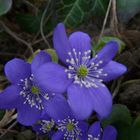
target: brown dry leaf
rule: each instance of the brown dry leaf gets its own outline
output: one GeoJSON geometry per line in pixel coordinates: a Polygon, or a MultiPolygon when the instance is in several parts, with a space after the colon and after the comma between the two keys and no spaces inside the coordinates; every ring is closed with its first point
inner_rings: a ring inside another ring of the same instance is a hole
{"type": "Polygon", "coordinates": [[[14,114],[15,110],[14,109],[12,110],[7,110],[4,116],[0,122],[0,128],[2,128],[7,125],[9,121],[10,121],[13,114],[14,114]]]}

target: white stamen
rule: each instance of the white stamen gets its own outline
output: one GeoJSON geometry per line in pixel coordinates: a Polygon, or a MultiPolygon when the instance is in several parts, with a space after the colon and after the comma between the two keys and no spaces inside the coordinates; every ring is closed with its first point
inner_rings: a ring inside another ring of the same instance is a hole
{"type": "Polygon", "coordinates": [[[48,93],[44,93],[43,91],[39,91],[39,93],[35,94],[37,93],[32,93],[31,88],[32,90],[32,86],[34,86],[33,83],[33,75],[32,73],[31,77],[23,79],[20,79],[20,83],[17,85],[20,86],[22,89],[19,94],[25,99],[23,103],[24,104],[29,104],[31,108],[32,107],[35,107],[40,110],[43,110],[44,109],[44,105],[43,107],[41,96],[45,98],[47,100],[49,100],[49,96],[48,93]]]}
{"type": "MultiPolygon", "coordinates": [[[[99,85],[96,84],[100,83],[104,81],[99,77],[107,76],[109,74],[105,73],[104,74],[103,68],[102,70],[99,66],[103,63],[103,60],[100,60],[96,62],[97,61],[93,62],[94,61],[90,62],[90,58],[91,50],[88,50],[84,52],[76,52],[76,48],[75,50],[73,47],[72,52],[68,52],[69,58],[70,59],[66,59],[66,62],[69,63],[68,69],[65,70],[65,71],[67,74],[69,79],[74,79],[74,81],[72,81],[76,84],[79,84],[80,86],[84,86],[88,88],[92,87],[97,88],[98,88],[99,85]],[[85,66],[87,69],[87,75],[84,76],[86,77],[80,77],[77,72],[77,71],[81,66],[85,66]]],[[[96,54],[95,59],[98,57],[96,54]]]]}
{"type": "Polygon", "coordinates": [[[64,138],[62,139],[67,140],[70,138],[73,140],[74,140],[80,136],[82,135],[81,131],[78,126],[78,124],[79,122],[74,119],[70,119],[69,115],[66,119],[62,120],[58,120],[58,124],[59,122],[58,126],[58,130],[61,130],[63,133],[65,130],[64,138]],[[70,131],[68,130],[67,125],[69,124],[73,125],[73,129],[70,131]]]}

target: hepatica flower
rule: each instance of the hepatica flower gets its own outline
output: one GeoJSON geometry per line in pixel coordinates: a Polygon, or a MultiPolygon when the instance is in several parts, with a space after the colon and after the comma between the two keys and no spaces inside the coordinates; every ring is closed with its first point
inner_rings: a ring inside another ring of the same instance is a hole
{"type": "Polygon", "coordinates": [[[3,91],[0,95],[0,108],[8,109],[15,108],[17,109],[17,118],[19,122],[25,125],[31,125],[36,122],[45,111],[45,105],[47,101],[54,95],[49,92],[39,87],[39,82],[34,75],[35,74],[37,69],[43,64],[51,61],[51,57],[45,52],[41,51],[40,53],[36,55],[31,64],[28,63],[23,60],[19,59],[16,58],[8,62],[5,66],[5,73],[8,79],[12,84],[3,91]]]}
{"type": "Polygon", "coordinates": [[[48,135],[46,136],[51,137],[53,134],[54,133],[53,128],[55,127],[55,123],[49,116],[45,114],[46,115],[43,115],[37,123],[33,125],[33,130],[37,132],[37,134],[42,135],[48,135]]]}
{"type": "Polygon", "coordinates": [[[57,130],[52,137],[51,140],[86,140],[87,136],[88,124],[83,121],[81,121],[77,119],[76,118],[69,105],[65,98],[62,96],[55,96],[52,100],[52,102],[49,101],[48,103],[47,110],[48,115],[54,120],[57,126],[56,125],[57,130]]]}
{"type": "Polygon", "coordinates": [[[100,122],[96,122],[90,126],[88,133],[88,140],[116,140],[117,136],[117,132],[115,128],[110,125],[106,126],[103,130],[102,127],[101,129],[100,122]]]}
{"type": "Polygon", "coordinates": [[[40,86],[44,88],[48,89],[54,92],[67,92],[68,96],[68,100],[70,105],[72,109],[76,114],[79,119],[84,119],[88,117],[92,112],[92,111],[96,111],[101,118],[106,116],[110,113],[112,105],[112,98],[110,93],[106,86],[102,82],[106,82],[114,79],[126,72],[126,67],[123,65],[112,60],[116,54],[119,48],[118,43],[114,41],[111,41],[105,45],[103,49],[99,51],[95,57],[91,58],[91,40],[88,34],[81,32],[74,32],[67,38],[64,26],[61,22],[55,29],[53,39],[54,47],[60,59],[66,67],[64,67],[58,64],[52,63],[48,63],[40,67],[37,73],[37,77],[40,82],[40,86]]]}

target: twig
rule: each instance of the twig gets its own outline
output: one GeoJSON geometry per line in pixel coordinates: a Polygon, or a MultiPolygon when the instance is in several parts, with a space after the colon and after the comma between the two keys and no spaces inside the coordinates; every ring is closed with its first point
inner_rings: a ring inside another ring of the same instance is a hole
{"type": "MultiPolygon", "coordinates": [[[[32,43],[32,46],[37,44],[41,42],[42,40],[43,42],[43,38],[41,38],[37,40],[32,43]]],[[[47,38],[53,35],[53,34],[52,30],[50,33],[46,35],[46,39],[47,38]]]]}
{"type": "MultiPolygon", "coordinates": [[[[14,130],[8,130],[8,132],[14,133],[18,134],[16,133],[20,133],[18,131],[14,130]]],[[[0,128],[0,133],[7,131],[7,129],[0,128]]]]}
{"type": "MultiPolygon", "coordinates": [[[[39,30],[33,39],[32,42],[36,41],[37,38],[40,34],[40,30],[39,30]]],[[[50,13],[47,17],[44,24],[46,24],[52,14],[52,12],[50,12],[50,13]]],[[[49,38],[48,37],[49,34],[45,36],[45,38],[49,38]]],[[[41,41],[44,39],[40,38],[43,39],[41,41]]]]}
{"type": "Polygon", "coordinates": [[[12,110],[8,111],[6,109],[6,112],[4,116],[0,122],[0,128],[1,128],[8,124],[8,122],[15,111],[16,110],[12,110]]]}
{"type": "Polygon", "coordinates": [[[140,79],[132,79],[134,80],[130,80],[125,82],[121,85],[122,88],[126,86],[129,86],[129,84],[135,84],[133,83],[138,84],[140,84],[140,79]]]}
{"type": "Polygon", "coordinates": [[[110,88],[111,93],[113,93],[114,90],[117,82],[117,80],[114,80],[112,83],[112,84],[110,88]]]}
{"type": "Polygon", "coordinates": [[[127,44],[132,48],[133,48],[133,44],[131,42],[126,36],[121,33],[122,31],[119,30],[121,29],[117,26],[119,26],[118,22],[117,13],[116,4],[116,0],[113,0],[112,3],[112,16],[110,24],[110,27],[113,34],[123,40],[125,40],[123,41],[127,43],[125,44],[127,44]]]}
{"type": "Polygon", "coordinates": [[[11,128],[12,129],[17,123],[17,121],[16,121],[3,133],[0,137],[0,139],[7,134],[8,130],[9,132],[11,128]]]}
{"type": "Polygon", "coordinates": [[[36,140],[39,140],[39,137],[37,133],[36,134],[36,140]]]}
{"type": "Polygon", "coordinates": [[[110,0],[108,6],[106,14],[104,20],[101,32],[99,36],[98,42],[99,44],[99,41],[101,38],[104,32],[104,31],[107,21],[110,10],[111,6],[113,0],[110,0]]]}
{"type": "Polygon", "coordinates": [[[113,99],[115,98],[118,93],[119,89],[120,89],[120,85],[122,81],[123,77],[122,77],[117,81],[117,85],[112,95],[113,99]]]}
{"type": "Polygon", "coordinates": [[[40,24],[40,32],[42,37],[44,41],[47,45],[50,49],[51,47],[46,38],[45,37],[43,30],[43,24],[45,16],[49,7],[49,5],[51,1],[49,0],[48,1],[48,3],[42,15],[42,16],[40,24]]]}
{"type": "Polygon", "coordinates": [[[116,0],[113,0],[112,3],[112,14],[111,27],[112,31],[114,31],[114,34],[120,37],[121,37],[121,36],[118,29],[118,22],[116,8],[116,0]]]}
{"type": "Polygon", "coordinates": [[[13,38],[27,46],[30,51],[31,55],[33,55],[33,50],[31,44],[27,42],[19,37],[12,31],[1,21],[0,22],[0,23],[6,32],[13,37],[13,38]]]}
{"type": "Polygon", "coordinates": [[[34,8],[34,9],[36,16],[38,12],[38,8],[33,4],[27,0],[22,0],[23,2],[33,8],[34,8]]]}

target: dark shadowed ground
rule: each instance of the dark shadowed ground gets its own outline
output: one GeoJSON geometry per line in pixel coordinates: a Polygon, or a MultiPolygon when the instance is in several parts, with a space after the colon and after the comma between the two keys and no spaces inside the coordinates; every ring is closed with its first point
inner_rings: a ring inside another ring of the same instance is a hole
{"type": "MultiPolygon", "coordinates": [[[[15,57],[20,58],[27,60],[31,59],[31,57],[36,51],[45,49],[55,57],[53,49],[52,37],[54,28],[59,21],[64,22],[67,27],[67,32],[70,33],[74,31],[80,30],[88,33],[92,37],[93,45],[93,50],[95,46],[97,51],[108,39],[103,40],[103,37],[114,37],[119,40],[123,41],[123,46],[121,43],[121,50],[118,54],[115,59],[120,62],[126,65],[128,69],[127,73],[123,76],[118,79],[107,84],[113,95],[114,99],[114,103],[125,104],[129,109],[133,118],[135,118],[139,115],[140,111],[140,11],[140,2],[137,1],[137,4],[130,4],[126,2],[123,8],[122,4],[124,0],[120,0],[116,3],[112,2],[112,5],[109,5],[109,1],[103,2],[105,0],[100,0],[100,3],[95,3],[96,0],[89,0],[91,4],[83,4],[85,0],[80,0],[77,2],[81,8],[81,11],[76,11],[77,8],[75,7],[74,2],[79,0],[70,1],[66,0],[61,5],[61,0],[52,0],[51,2],[48,0],[13,0],[12,7],[8,13],[4,14],[0,17],[0,92],[9,84],[4,74],[4,67],[5,63],[15,57]],[[64,8],[67,4],[69,8],[64,8]],[[74,7],[73,11],[70,10],[74,7]],[[73,23],[72,20],[76,20],[73,23]]],[[[36,135],[29,127],[25,127],[15,122],[16,114],[15,110],[5,111],[0,110],[0,117],[1,118],[0,125],[0,139],[5,140],[47,140],[46,138],[42,138],[36,135]]]]}

